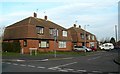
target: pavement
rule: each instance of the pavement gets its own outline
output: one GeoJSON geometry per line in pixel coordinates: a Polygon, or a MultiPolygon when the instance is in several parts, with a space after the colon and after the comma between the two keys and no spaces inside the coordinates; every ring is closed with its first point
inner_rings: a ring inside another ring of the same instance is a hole
{"type": "Polygon", "coordinates": [[[37,56],[33,56],[21,54],[20,56],[2,56],[2,60],[5,61],[42,61],[53,60],[66,59],[73,58],[73,55],[68,55],[62,54],[56,55],[56,56],[55,58],[54,54],[45,55],[37,56]]]}
{"type": "Polygon", "coordinates": [[[120,57],[118,57],[114,59],[114,62],[120,65],[120,57]]]}
{"type": "Polygon", "coordinates": [[[118,55],[114,60],[114,62],[120,65],[120,49],[116,49],[118,50],[117,53],[118,51],[118,55]]]}

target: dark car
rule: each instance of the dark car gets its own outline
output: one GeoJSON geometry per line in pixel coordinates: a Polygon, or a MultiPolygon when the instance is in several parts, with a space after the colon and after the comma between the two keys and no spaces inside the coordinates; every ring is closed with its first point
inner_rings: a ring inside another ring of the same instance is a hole
{"type": "Polygon", "coordinates": [[[94,47],[89,48],[93,50],[91,51],[96,51],[98,50],[94,47]]]}

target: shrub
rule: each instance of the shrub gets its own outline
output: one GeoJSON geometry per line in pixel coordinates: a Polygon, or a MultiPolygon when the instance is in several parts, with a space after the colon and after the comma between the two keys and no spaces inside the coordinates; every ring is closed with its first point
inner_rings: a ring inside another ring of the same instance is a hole
{"type": "Polygon", "coordinates": [[[20,52],[21,49],[20,42],[3,42],[2,45],[2,51],[5,52],[5,51],[10,52],[20,52]]]}

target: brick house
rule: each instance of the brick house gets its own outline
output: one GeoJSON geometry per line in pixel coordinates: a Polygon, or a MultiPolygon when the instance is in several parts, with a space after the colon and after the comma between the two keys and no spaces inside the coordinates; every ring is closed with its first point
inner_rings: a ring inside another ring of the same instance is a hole
{"type": "Polygon", "coordinates": [[[37,48],[38,51],[42,52],[53,51],[54,49],[58,51],[71,51],[72,47],[71,47],[72,45],[70,32],[66,29],[57,24],[52,22],[47,19],[47,16],[44,17],[44,19],[38,18],[37,19],[37,15],[38,14],[34,13],[34,17],[29,17],[24,19],[9,26],[7,26],[4,32],[4,41],[9,42],[15,41],[19,41],[21,43],[21,47],[22,47],[24,53],[30,53],[29,47],[30,48],[37,48]],[[56,37],[56,41],[54,41],[55,35],[56,37]]]}
{"type": "Polygon", "coordinates": [[[96,36],[89,32],[88,32],[81,28],[80,24],[79,27],[78,26],[77,28],[75,23],[74,26],[68,29],[71,33],[72,41],[73,47],[75,45],[80,46],[93,47],[97,48],[97,41],[96,36]]]}

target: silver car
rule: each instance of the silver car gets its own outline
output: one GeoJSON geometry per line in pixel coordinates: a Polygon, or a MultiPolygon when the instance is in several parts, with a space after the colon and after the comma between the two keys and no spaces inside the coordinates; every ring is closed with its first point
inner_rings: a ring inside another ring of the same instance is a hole
{"type": "Polygon", "coordinates": [[[93,50],[84,46],[74,46],[73,49],[75,51],[81,51],[88,52],[86,51],[91,51],[93,50]]]}

